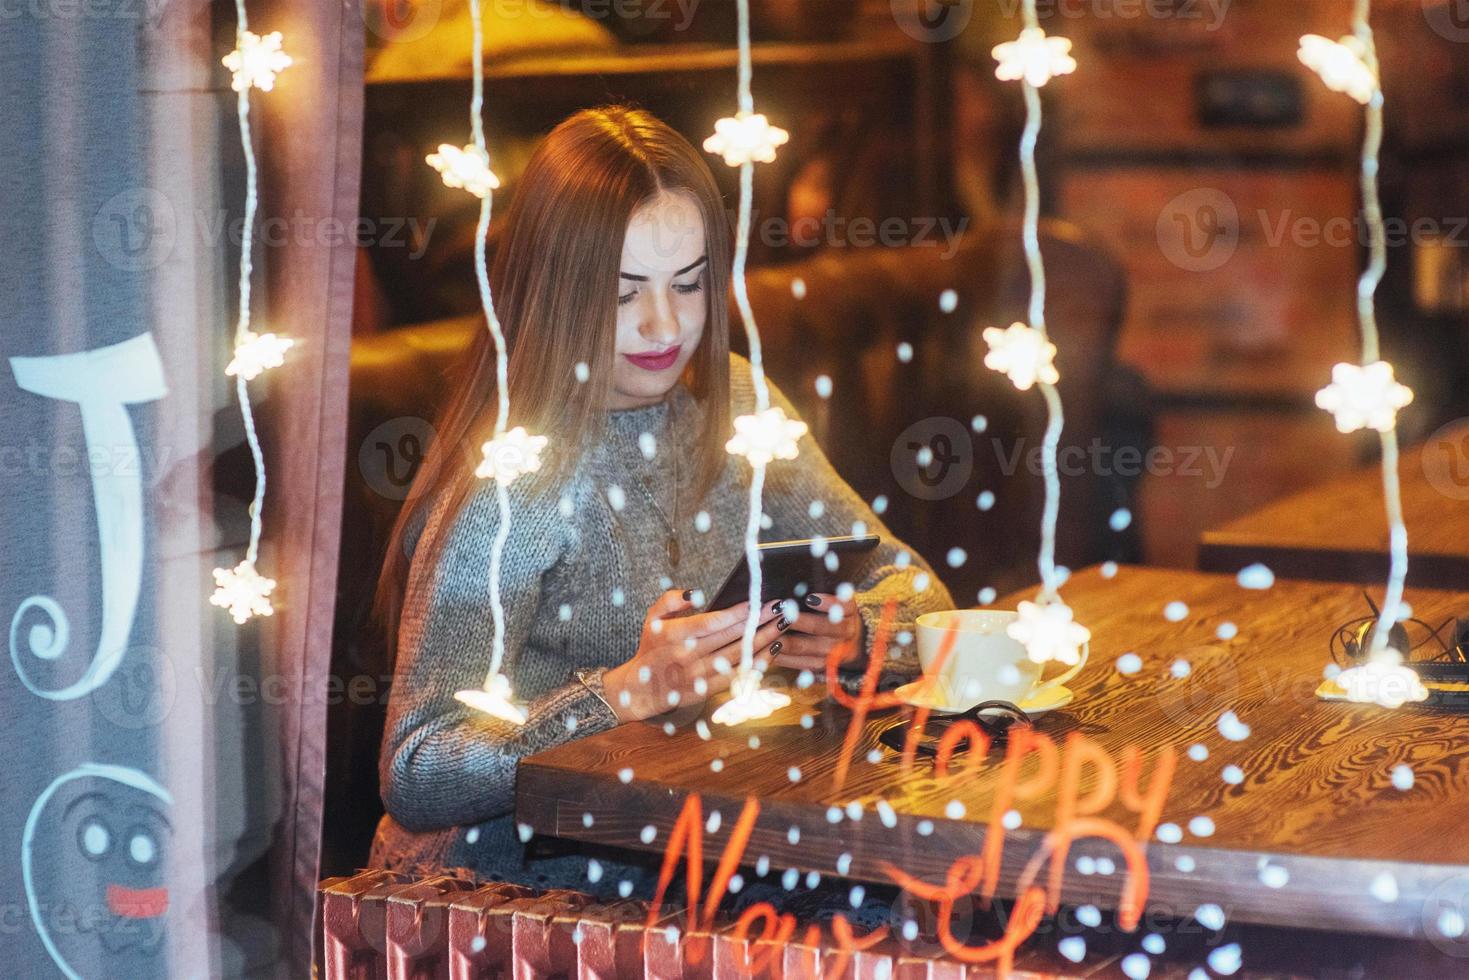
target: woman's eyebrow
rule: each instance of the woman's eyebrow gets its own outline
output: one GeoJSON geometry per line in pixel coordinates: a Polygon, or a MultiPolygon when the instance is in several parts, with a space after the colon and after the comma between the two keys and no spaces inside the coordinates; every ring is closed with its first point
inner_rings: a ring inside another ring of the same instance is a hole
{"type": "MultiPolygon", "coordinates": [[[[708,262],[707,255],[700,258],[694,262],[672,274],[676,277],[691,271],[708,262]]],[[[620,278],[640,282],[644,282],[648,281],[648,277],[624,272],[619,273],[620,278]]]]}

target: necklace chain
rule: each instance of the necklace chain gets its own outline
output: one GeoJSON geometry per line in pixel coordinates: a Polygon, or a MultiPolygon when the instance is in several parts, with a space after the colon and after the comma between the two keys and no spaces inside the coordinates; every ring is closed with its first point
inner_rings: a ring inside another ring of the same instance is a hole
{"type": "MultiPolygon", "coordinates": [[[[666,448],[672,458],[673,478],[672,492],[673,502],[671,520],[657,499],[645,474],[634,474],[624,461],[623,466],[634,479],[635,483],[667,530],[666,549],[671,566],[678,567],[681,557],[681,547],[678,532],[678,522],[680,514],[680,491],[679,452],[676,443],[676,410],[671,395],[668,401],[668,425],[666,429],[670,446],[666,448]]],[[[641,454],[642,450],[640,445],[637,450],[641,454]]]]}

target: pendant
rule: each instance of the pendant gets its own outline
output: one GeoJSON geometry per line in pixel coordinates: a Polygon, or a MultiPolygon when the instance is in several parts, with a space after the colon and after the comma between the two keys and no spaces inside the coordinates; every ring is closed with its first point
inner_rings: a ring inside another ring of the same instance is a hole
{"type": "Polygon", "coordinates": [[[681,557],[681,550],[678,538],[676,534],[670,534],[667,540],[667,552],[671,565],[675,567],[679,565],[681,557]]]}

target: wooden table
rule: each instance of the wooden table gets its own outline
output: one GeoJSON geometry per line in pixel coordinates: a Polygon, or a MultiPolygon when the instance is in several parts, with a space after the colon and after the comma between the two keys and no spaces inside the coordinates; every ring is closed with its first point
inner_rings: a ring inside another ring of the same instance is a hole
{"type": "MultiPolygon", "coordinates": [[[[1080,731],[1118,757],[1126,745],[1142,748],[1145,775],[1168,744],[1177,748],[1180,762],[1161,819],[1187,829],[1196,815],[1214,821],[1212,837],[1186,831],[1180,843],[1148,842],[1149,912],[1187,918],[1201,903],[1218,903],[1233,920],[1420,938],[1434,921],[1427,910],[1469,888],[1469,718],[1419,709],[1398,710],[1316,701],[1331,626],[1361,614],[1361,593],[1348,585],[1283,581],[1267,592],[1245,592],[1231,577],[1125,567],[1110,581],[1094,569],[1077,574],[1065,588],[1065,596],[1094,634],[1091,664],[1073,684],[1077,701],[1038,720],[1037,728],[1058,740],[1080,731]],[[1229,709],[1253,730],[1243,742],[1222,738],[1217,721],[1229,709]],[[1407,791],[1393,788],[1393,769],[1411,765],[1416,781],[1407,791]],[[1116,671],[1116,660],[1135,650],[1143,667],[1128,677],[1116,671]],[[1187,602],[1188,618],[1174,624],[1163,615],[1166,603],[1187,602]],[[1284,888],[1261,881],[1266,863],[1289,876],[1284,888]],[[1238,624],[1238,637],[1221,642],[1215,632],[1226,621],[1238,624]],[[1239,766],[1243,780],[1232,786],[1220,774],[1228,766],[1239,766]],[[1170,667],[1181,658],[1192,667],[1188,678],[1175,678],[1170,667]],[[1206,762],[1185,754],[1194,744],[1208,749],[1206,762]],[[1397,898],[1381,883],[1392,874],[1397,898]]],[[[517,818],[539,833],[661,852],[687,794],[699,792],[706,812],[721,810],[723,826],[705,838],[705,855],[719,854],[747,796],[762,804],[745,860],[768,854],[773,865],[884,882],[884,860],[937,884],[956,857],[979,852],[1003,757],[997,748],[974,776],[941,782],[922,756],[904,778],[898,753],[879,745],[879,732],[902,721],[908,708],[878,713],[865,724],[843,789],[833,784],[850,713],[822,698],[819,685],[771,719],[733,729],[715,725],[707,741],[686,724],[669,736],[658,723],[628,724],[524,759],[517,780],[517,818]],[[861,818],[828,822],[829,807],[863,806],[861,818]],[[945,817],[951,799],[964,804],[964,816],[945,817]],[[658,830],[651,846],[640,835],[649,823],[658,830]],[[810,730],[799,724],[803,714],[815,716],[810,730]]],[[[1053,790],[1015,806],[1024,822],[1007,836],[999,893],[1012,895],[1020,869],[1052,825],[1057,801],[1053,790]]],[[[1063,885],[1062,901],[1116,907],[1121,878],[1079,874],[1072,861],[1063,885]]],[[[1410,589],[1408,599],[1429,620],[1466,607],[1469,595],[1410,589]]],[[[1072,856],[1118,856],[1110,842],[1078,842],[1072,856]]],[[[1117,805],[1103,814],[1130,828],[1137,818],[1117,805]]]]}
{"type": "MultiPolygon", "coordinates": [[[[1365,583],[1385,582],[1389,570],[1388,535],[1380,464],[1373,464],[1351,475],[1279,501],[1204,534],[1198,563],[1203,571],[1232,573],[1253,562],[1263,562],[1282,577],[1365,583]]],[[[1469,422],[1441,428],[1426,444],[1403,454],[1399,471],[1410,552],[1409,585],[1469,590],[1469,422]]]]}

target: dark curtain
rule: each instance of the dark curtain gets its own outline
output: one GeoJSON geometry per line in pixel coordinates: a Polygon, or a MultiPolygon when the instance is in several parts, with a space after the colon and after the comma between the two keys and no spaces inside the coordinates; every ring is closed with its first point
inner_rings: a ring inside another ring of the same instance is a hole
{"type": "Polygon", "coordinates": [[[2,977],[306,976],[319,845],[328,661],[338,547],[355,215],[360,161],[362,21],[354,3],[249,2],[252,29],[282,31],[295,62],[272,92],[252,96],[263,200],[255,246],[256,323],[298,341],[284,365],[253,384],[271,474],[260,570],[278,580],[275,616],[238,626],[209,602],[212,569],[240,561],[253,478],[226,364],[231,354],[244,174],[228,74],[218,61],[234,44],[234,5],[182,0],[17,3],[0,12],[0,430],[0,622],[7,630],[8,659],[0,667],[0,901],[5,909],[2,977]]]}

